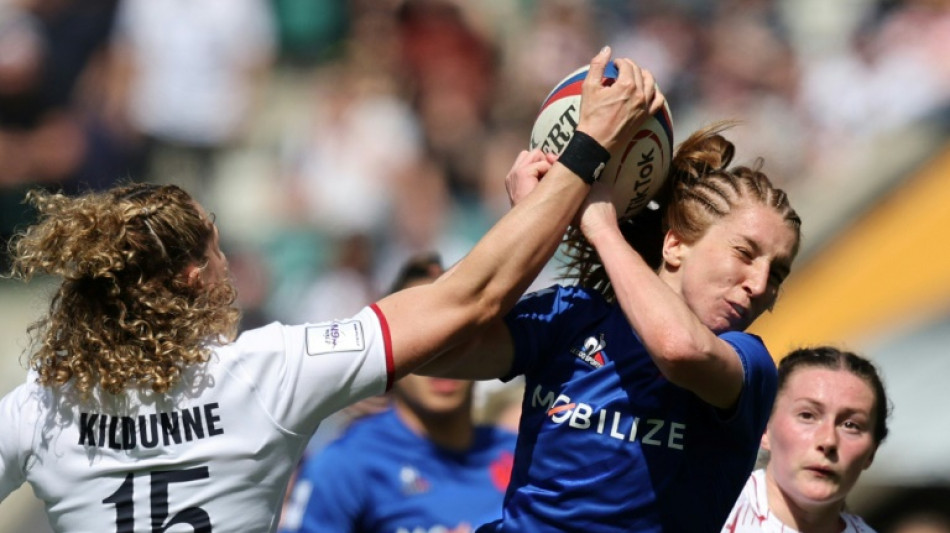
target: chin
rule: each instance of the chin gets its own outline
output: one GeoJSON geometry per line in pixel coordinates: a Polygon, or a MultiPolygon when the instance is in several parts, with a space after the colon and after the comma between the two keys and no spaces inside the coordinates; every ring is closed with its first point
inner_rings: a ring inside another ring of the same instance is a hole
{"type": "Polygon", "coordinates": [[[714,333],[717,335],[730,331],[737,330],[725,319],[719,319],[712,321],[705,321],[705,325],[714,333]]]}
{"type": "Polygon", "coordinates": [[[436,400],[430,401],[426,406],[427,410],[435,416],[444,416],[453,415],[458,412],[462,411],[465,407],[464,402],[449,398],[447,398],[442,401],[436,400]]]}
{"type": "Polygon", "coordinates": [[[806,486],[800,487],[799,492],[803,499],[814,504],[819,504],[826,505],[843,499],[837,486],[831,486],[827,484],[815,484],[811,483],[806,486]]]}

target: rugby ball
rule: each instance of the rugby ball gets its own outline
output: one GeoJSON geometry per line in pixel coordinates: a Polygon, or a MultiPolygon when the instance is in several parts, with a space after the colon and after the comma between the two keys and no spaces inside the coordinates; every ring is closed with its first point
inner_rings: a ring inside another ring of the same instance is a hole
{"type": "MultiPolygon", "coordinates": [[[[668,105],[664,104],[663,108],[646,120],[640,129],[616,145],[612,151],[610,159],[599,180],[612,187],[612,201],[621,220],[634,216],[646,206],[659,191],[666,179],[671,165],[673,144],[672,119],[668,105]]],[[[545,152],[561,153],[568,143],[578,123],[582,88],[589,66],[585,66],[576,70],[559,82],[544,100],[532,129],[529,144],[530,149],[540,148],[545,152]]],[[[605,70],[603,83],[609,83],[617,78],[618,71],[614,63],[610,61],[605,70]]]]}

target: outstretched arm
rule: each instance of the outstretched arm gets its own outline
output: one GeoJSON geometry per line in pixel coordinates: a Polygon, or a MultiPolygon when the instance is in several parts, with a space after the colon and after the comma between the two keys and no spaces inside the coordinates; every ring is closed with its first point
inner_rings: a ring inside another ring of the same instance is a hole
{"type": "MultiPolygon", "coordinates": [[[[514,349],[500,316],[511,308],[556,249],[564,232],[586,195],[588,187],[563,165],[557,162],[544,174],[544,162],[529,154],[521,170],[517,161],[509,176],[509,186],[513,175],[517,184],[539,167],[544,178],[535,190],[521,200],[519,191],[508,188],[515,206],[483,239],[471,254],[446,275],[427,288],[431,291],[426,297],[439,301],[431,315],[440,314],[441,338],[415,334],[414,341],[429,345],[408,344],[409,352],[429,356],[442,352],[449,352],[419,370],[425,374],[474,379],[498,378],[510,368],[514,349]],[[458,293],[448,285],[462,287],[458,293]]],[[[616,60],[619,73],[615,82],[607,88],[601,82],[608,55],[602,52],[592,62],[583,90],[578,130],[586,133],[609,150],[627,134],[664,105],[663,95],[657,91],[651,75],[627,59],[616,60]]],[[[406,328],[412,328],[412,318],[400,313],[400,318],[407,318],[406,328]]],[[[393,335],[394,353],[398,357],[395,331],[393,335]]],[[[427,357],[409,363],[413,369],[427,357]]]]}

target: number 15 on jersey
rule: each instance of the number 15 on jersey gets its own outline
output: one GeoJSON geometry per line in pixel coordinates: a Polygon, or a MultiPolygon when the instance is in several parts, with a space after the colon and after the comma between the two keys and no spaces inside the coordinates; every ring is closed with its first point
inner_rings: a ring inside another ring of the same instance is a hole
{"type": "Polygon", "coordinates": [[[190,507],[176,512],[169,519],[169,491],[174,489],[174,485],[210,478],[208,466],[190,469],[154,471],[140,474],[129,473],[116,491],[102,501],[104,505],[114,506],[116,517],[116,533],[135,533],[134,487],[136,478],[149,477],[150,493],[150,532],[155,533],[162,533],[177,524],[189,524],[196,533],[212,533],[211,519],[207,512],[199,507],[190,507]]]}

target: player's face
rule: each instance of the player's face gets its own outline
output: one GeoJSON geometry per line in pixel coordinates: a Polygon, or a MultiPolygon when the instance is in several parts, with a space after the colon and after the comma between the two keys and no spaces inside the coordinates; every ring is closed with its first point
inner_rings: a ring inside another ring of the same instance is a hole
{"type": "Polygon", "coordinates": [[[852,488],[863,470],[870,465],[877,447],[874,438],[874,419],[875,398],[872,388],[862,379],[847,371],[815,367],[806,367],[793,371],[778,397],[762,444],[771,454],[767,469],[770,502],[791,500],[795,505],[807,508],[841,502],[852,488]]]}
{"type": "Polygon", "coordinates": [[[789,272],[797,242],[797,234],[773,208],[754,203],[742,204],[710,226],[700,239],[693,243],[685,243],[670,232],[664,246],[665,269],[663,274],[705,325],[717,333],[733,330],[744,330],[764,311],[771,308],[777,297],[780,286],[789,272]]]}
{"type": "Polygon", "coordinates": [[[472,382],[468,381],[412,375],[408,375],[400,379],[396,384],[394,390],[397,401],[401,401],[421,418],[432,417],[442,417],[468,411],[471,407],[472,382]]]}

